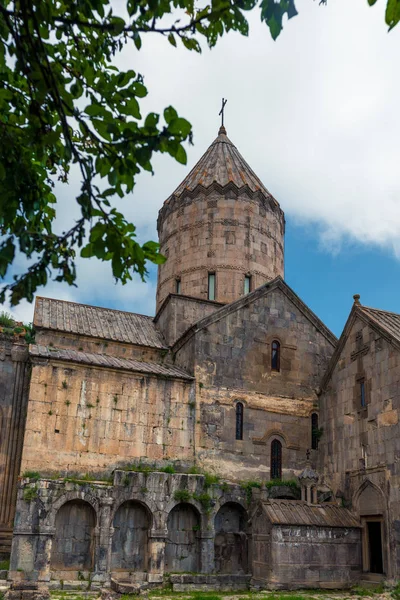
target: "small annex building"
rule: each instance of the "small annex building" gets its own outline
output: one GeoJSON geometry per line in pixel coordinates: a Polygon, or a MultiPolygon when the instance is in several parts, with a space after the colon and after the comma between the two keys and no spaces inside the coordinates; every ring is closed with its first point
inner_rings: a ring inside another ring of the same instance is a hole
{"type": "Polygon", "coordinates": [[[21,336],[0,328],[0,555],[11,558],[9,579],[56,586],[67,580],[72,587],[83,578],[93,587],[172,584],[175,589],[245,589],[252,583],[262,588],[349,587],[359,580],[390,581],[400,580],[400,315],[362,306],[358,295],[339,340],[284,280],[284,212],[222,128],[197,164],[161,206],[157,223],[161,252],[168,260],[158,268],[156,314],[151,316],[48,298],[36,298],[34,317],[35,337],[28,345],[21,336]]]}
{"type": "Polygon", "coordinates": [[[277,589],[282,588],[324,588],[337,589],[350,586],[359,580],[362,572],[361,555],[361,532],[360,523],[356,516],[347,509],[332,504],[312,505],[300,500],[271,500],[260,502],[252,518],[253,566],[252,584],[263,588],[277,589]]]}

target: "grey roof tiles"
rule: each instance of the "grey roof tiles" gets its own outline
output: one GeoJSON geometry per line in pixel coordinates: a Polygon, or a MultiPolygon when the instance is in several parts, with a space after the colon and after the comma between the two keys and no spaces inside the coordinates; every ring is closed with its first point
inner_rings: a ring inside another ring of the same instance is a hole
{"type": "Polygon", "coordinates": [[[37,297],[35,307],[33,324],[37,328],[42,328],[92,337],[162,349],[166,347],[165,341],[155,325],[152,318],[144,315],[105,308],[92,306],[43,297],[37,297]]]}
{"type": "Polygon", "coordinates": [[[31,357],[37,357],[54,360],[71,362],[86,365],[116,369],[156,375],[164,377],[170,377],[183,379],[191,381],[193,378],[180,368],[168,365],[161,365],[154,363],[115,357],[107,355],[66,349],[54,348],[36,344],[32,344],[29,349],[31,357]]]}
{"type": "Polygon", "coordinates": [[[235,185],[239,189],[247,186],[253,192],[261,191],[267,198],[272,198],[270,193],[263,184],[227,136],[224,128],[221,128],[218,136],[210,146],[202,157],[171,196],[180,196],[186,191],[194,191],[199,185],[207,188],[216,183],[223,187],[230,183],[235,185]]]}
{"type": "Polygon", "coordinates": [[[358,519],[347,509],[330,504],[310,505],[303,501],[291,500],[268,500],[262,504],[268,518],[273,525],[300,525],[330,527],[361,527],[358,519]]]}
{"type": "Polygon", "coordinates": [[[359,308],[368,316],[372,319],[398,341],[400,342],[400,315],[396,313],[368,307],[360,306],[359,308]]]}

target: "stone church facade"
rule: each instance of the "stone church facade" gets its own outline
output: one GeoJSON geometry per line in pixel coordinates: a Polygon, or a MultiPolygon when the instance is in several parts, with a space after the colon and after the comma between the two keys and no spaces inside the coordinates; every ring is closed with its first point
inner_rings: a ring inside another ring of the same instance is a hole
{"type": "Polygon", "coordinates": [[[377,581],[400,579],[400,424],[400,315],[362,306],[357,296],[339,341],[284,281],[284,213],[221,128],[217,138],[159,212],[158,227],[161,250],[168,260],[159,267],[156,317],[37,297],[34,311],[35,341],[28,347],[21,338],[0,333],[0,417],[1,421],[0,506],[0,552],[11,552],[10,579],[43,583],[87,580],[92,585],[111,585],[126,592],[140,585],[159,585],[169,580],[177,591],[197,588],[244,589],[251,585],[268,588],[348,587],[362,580],[377,581]]]}

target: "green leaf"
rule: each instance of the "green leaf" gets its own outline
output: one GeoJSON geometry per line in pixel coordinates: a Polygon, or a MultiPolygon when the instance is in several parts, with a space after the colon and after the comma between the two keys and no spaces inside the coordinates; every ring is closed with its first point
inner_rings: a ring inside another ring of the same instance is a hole
{"type": "Polygon", "coordinates": [[[178,149],[175,156],[176,160],[180,163],[185,165],[187,162],[187,157],[186,152],[182,145],[179,145],[178,149]]]}
{"type": "Polygon", "coordinates": [[[389,31],[397,25],[400,20],[400,0],[388,0],[387,3],[385,19],[387,24],[389,27],[389,31]]]}
{"type": "Polygon", "coordinates": [[[168,106],[164,111],[164,118],[167,124],[169,124],[172,120],[177,118],[179,116],[178,115],[175,109],[171,106],[168,106]]]}
{"type": "Polygon", "coordinates": [[[168,40],[171,45],[175,47],[177,46],[176,42],[175,37],[171,32],[168,37],[168,40]]]}
{"type": "Polygon", "coordinates": [[[181,135],[185,137],[190,133],[191,129],[191,125],[186,119],[177,117],[171,120],[168,125],[168,131],[173,134],[177,134],[181,135]]]}

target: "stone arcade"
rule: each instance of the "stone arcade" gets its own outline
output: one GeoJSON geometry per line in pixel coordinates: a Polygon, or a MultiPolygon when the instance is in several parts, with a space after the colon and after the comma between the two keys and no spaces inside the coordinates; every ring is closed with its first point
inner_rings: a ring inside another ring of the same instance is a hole
{"type": "Polygon", "coordinates": [[[400,422],[400,315],[361,306],[358,295],[339,341],[283,280],[285,214],[237,150],[221,127],[217,139],[159,211],[158,228],[161,250],[168,259],[158,272],[156,317],[37,297],[34,316],[36,340],[28,347],[21,339],[0,335],[1,502],[0,507],[0,546],[4,555],[11,550],[10,579],[37,582],[89,580],[95,585],[113,585],[122,590],[138,584],[157,585],[169,579],[177,590],[196,588],[243,589],[251,585],[262,587],[347,587],[360,580],[400,579],[400,422]]]}

